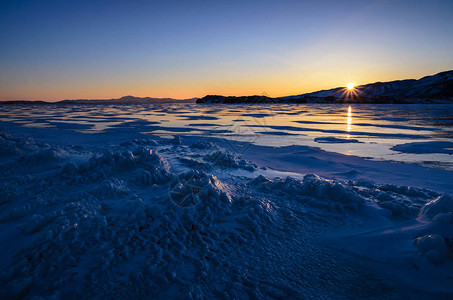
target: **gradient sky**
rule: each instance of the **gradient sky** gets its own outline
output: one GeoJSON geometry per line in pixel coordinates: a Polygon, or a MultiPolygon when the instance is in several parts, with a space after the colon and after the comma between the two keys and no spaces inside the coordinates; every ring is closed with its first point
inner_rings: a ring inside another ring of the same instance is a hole
{"type": "Polygon", "coordinates": [[[116,98],[126,95],[182,98],[201,97],[207,94],[244,95],[268,93],[272,97],[298,94],[345,85],[350,81],[359,84],[408,78],[417,78],[453,68],[453,0],[411,1],[223,1],[92,1],[0,0],[0,100],[53,100],[87,98],[116,98]]]}

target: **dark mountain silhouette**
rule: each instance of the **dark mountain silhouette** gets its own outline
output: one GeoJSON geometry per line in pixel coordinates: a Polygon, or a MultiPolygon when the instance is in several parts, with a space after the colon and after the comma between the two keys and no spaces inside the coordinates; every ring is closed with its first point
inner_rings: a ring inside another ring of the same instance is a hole
{"type": "Polygon", "coordinates": [[[116,99],[87,99],[65,100],[55,102],[37,101],[16,100],[10,101],[4,101],[0,102],[0,104],[141,104],[164,103],[194,103],[198,98],[186,99],[181,100],[170,98],[161,98],[141,97],[137,97],[128,95],[130,96],[124,96],[120,98],[116,99]]]}
{"type": "Polygon", "coordinates": [[[273,98],[262,96],[250,96],[230,97],[209,95],[197,100],[197,103],[267,103],[271,102],[276,103],[308,103],[312,102],[319,103],[353,103],[357,102],[368,103],[453,103],[453,70],[422,78],[417,80],[413,79],[402,80],[387,82],[379,82],[358,86],[352,92],[348,92],[345,87],[340,87],[332,89],[292,96],[273,98]]]}

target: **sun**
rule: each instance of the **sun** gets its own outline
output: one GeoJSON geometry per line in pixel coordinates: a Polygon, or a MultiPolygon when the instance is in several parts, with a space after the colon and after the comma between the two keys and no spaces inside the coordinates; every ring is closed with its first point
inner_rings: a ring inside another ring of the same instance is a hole
{"type": "Polygon", "coordinates": [[[346,86],[349,91],[355,90],[354,89],[355,85],[353,84],[355,83],[348,83],[347,86],[346,86]]]}

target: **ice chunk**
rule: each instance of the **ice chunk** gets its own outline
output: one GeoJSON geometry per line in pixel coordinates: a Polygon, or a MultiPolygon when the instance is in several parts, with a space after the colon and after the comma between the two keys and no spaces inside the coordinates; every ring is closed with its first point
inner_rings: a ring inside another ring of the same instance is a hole
{"type": "Polygon", "coordinates": [[[37,166],[45,164],[51,164],[60,162],[63,158],[65,156],[63,151],[61,149],[55,148],[49,148],[47,149],[41,149],[35,152],[30,153],[23,156],[20,162],[21,165],[28,166],[37,166]]]}
{"type": "Polygon", "coordinates": [[[252,181],[251,184],[256,185],[261,189],[274,193],[278,191],[282,192],[292,199],[298,199],[310,205],[343,211],[345,209],[356,211],[359,210],[365,201],[363,198],[352,189],[339,183],[326,180],[314,174],[309,174],[304,177],[302,181],[288,177],[284,180],[280,178],[277,178],[270,180],[263,176],[259,176],[252,181]]]}
{"type": "Polygon", "coordinates": [[[447,194],[446,195],[442,195],[433,200],[429,202],[421,208],[420,213],[420,215],[432,220],[434,218],[439,214],[444,213],[452,213],[453,211],[453,197],[447,194]]]}
{"type": "Polygon", "coordinates": [[[270,181],[268,178],[263,175],[259,175],[259,176],[252,180],[251,183],[253,185],[259,185],[263,183],[266,183],[270,181]]]}
{"type": "Polygon", "coordinates": [[[228,152],[219,151],[207,155],[203,158],[207,161],[211,162],[213,165],[222,167],[227,168],[241,168],[249,171],[253,171],[257,168],[256,164],[245,161],[233,154],[228,152]]]}
{"type": "Polygon", "coordinates": [[[207,206],[211,208],[218,209],[222,208],[227,209],[231,200],[230,196],[222,189],[223,187],[222,183],[213,175],[209,175],[202,171],[192,170],[192,171],[178,175],[171,184],[169,194],[170,198],[177,206],[184,207],[195,205],[207,206]]]}
{"type": "Polygon", "coordinates": [[[182,144],[182,140],[180,136],[174,136],[173,140],[170,142],[176,146],[177,146],[182,144]]]}
{"type": "Polygon", "coordinates": [[[421,207],[430,199],[438,194],[425,189],[405,186],[399,186],[388,184],[380,186],[378,185],[362,185],[357,182],[356,185],[361,185],[362,187],[358,192],[370,200],[376,202],[381,207],[390,210],[393,216],[408,219],[417,216],[421,207]]]}
{"type": "Polygon", "coordinates": [[[136,146],[134,145],[149,146],[157,146],[158,144],[158,142],[154,140],[150,139],[133,139],[133,140],[121,143],[120,145],[124,147],[129,148],[136,146]]]}
{"type": "Polygon", "coordinates": [[[419,237],[415,240],[415,244],[418,249],[427,259],[429,261],[436,264],[443,262],[447,256],[447,245],[445,239],[439,235],[436,234],[432,235],[427,235],[419,237]]]}
{"type": "Polygon", "coordinates": [[[207,164],[199,160],[188,157],[179,157],[178,159],[183,163],[189,167],[191,168],[195,168],[199,170],[209,170],[211,169],[211,165],[209,164],[207,164]]]}
{"type": "Polygon", "coordinates": [[[191,148],[200,149],[209,149],[213,148],[218,149],[218,147],[214,144],[212,142],[204,141],[197,141],[197,142],[193,144],[190,146],[191,148]]]}
{"type": "Polygon", "coordinates": [[[127,194],[129,190],[127,187],[126,183],[122,180],[117,178],[109,178],[111,179],[106,179],[98,189],[97,192],[101,197],[105,197],[114,198],[127,194]]]}
{"type": "Polygon", "coordinates": [[[0,154],[2,157],[11,156],[17,156],[29,153],[38,150],[39,148],[38,146],[32,138],[17,138],[13,137],[6,133],[0,133],[0,154]]]}

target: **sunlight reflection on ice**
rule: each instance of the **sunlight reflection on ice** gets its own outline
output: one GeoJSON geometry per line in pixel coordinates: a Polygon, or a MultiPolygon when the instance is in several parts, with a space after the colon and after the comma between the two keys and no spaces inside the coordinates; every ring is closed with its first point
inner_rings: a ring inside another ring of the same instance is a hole
{"type": "Polygon", "coordinates": [[[350,138],[350,136],[349,132],[351,132],[352,116],[352,111],[351,106],[348,107],[347,120],[347,129],[348,135],[347,133],[347,138],[350,138]]]}

